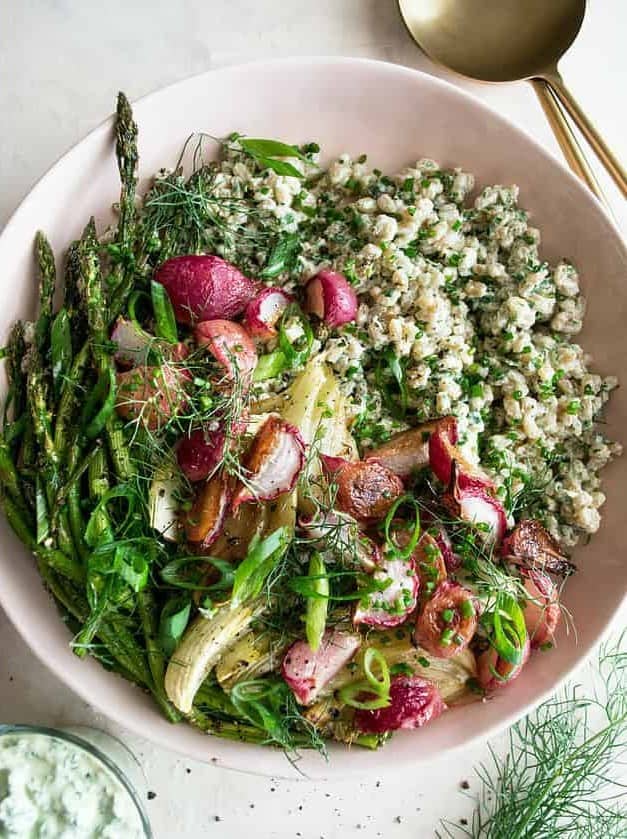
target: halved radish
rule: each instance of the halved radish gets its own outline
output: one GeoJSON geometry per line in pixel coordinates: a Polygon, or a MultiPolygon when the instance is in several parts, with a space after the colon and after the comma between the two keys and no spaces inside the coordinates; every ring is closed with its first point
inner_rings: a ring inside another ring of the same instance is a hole
{"type": "Polygon", "coordinates": [[[523,611],[527,630],[532,648],[536,648],[552,641],[561,617],[558,588],[547,575],[539,571],[530,570],[525,573],[525,586],[528,596],[523,611]]]}
{"type": "Polygon", "coordinates": [[[522,670],[530,655],[530,643],[527,637],[523,650],[523,655],[521,663],[514,665],[501,658],[495,649],[491,647],[480,655],[477,659],[477,679],[480,685],[487,691],[492,691],[506,686],[516,679],[522,670]]]}
{"type": "Polygon", "coordinates": [[[223,369],[226,378],[232,381],[240,379],[244,386],[249,386],[257,361],[257,353],[252,339],[243,327],[231,321],[217,319],[203,322],[198,324],[195,330],[195,337],[198,344],[207,348],[223,369]]]}
{"type": "Polygon", "coordinates": [[[321,271],[309,280],[305,289],[305,309],[319,318],[330,327],[337,327],[355,320],[358,306],[357,295],[344,275],[327,269],[321,271]]]}
{"type": "Polygon", "coordinates": [[[188,371],[182,368],[165,364],[159,367],[141,366],[116,374],[116,412],[125,419],[140,420],[148,428],[154,430],[162,426],[172,417],[183,410],[187,404],[188,398],[185,388],[191,377],[188,371]]]}
{"type": "Polygon", "coordinates": [[[235,266],[216,255],[183,255],[167,260],[157,269],[154,279],[166,288],[174,309],[177,321],[193,325],[199,322],[216,319],[229,319],[240,315],[249,301],[255,295],[258,285],[246,276],[235,266]]]}
{"type": "Polygon", "coordinates": [[[517,523],[513,530],[505,539],[502,546],[502,555],[507,559],[523,567],[537,569],[561,576],[566,576],[575,571],[575,567],[561,551],[558,543],[546,530],[539,521],[531,519],[524,519],[517,523]]]}
{"type": "Polygon", "coordinates": [[[398,675],[392,678],[390,686],[390,705],[374,710],[357,710],[354,717],[356,728],[365,733],[383,733],[400,729],[415,729],[440,716],[447,708],[436,685],[419,676],[398,675]]]}
{"type": "Polygon", "coordinates": [[[434,593],[438,585],[447,579],[447,569],[443,555],[437,540],[427,532],[422,534],[413,554],[413,558],[420,583],[421,598],[427,599],[434,593]]]}
{"type": "Polygon", "coordinates": [[[385,466],[405,481],[421,469],[429,465],[429,437],[439,421],[433,421],[395,434],[386,442],[379,446],[364,453],[364,460],[376,460],[385,466]]]}
{"type": "Polygon", "coordinates": [[[242,464],[245,477],[239,484],[233,499],[232,509],[236,510],[240,504],[252,501],[269,501],[292,490],[304,465],[305,459],[305,445],[299,430],[279,417],[273,415],[266,420],[255,436],[242,464]]]}
{"type": "Polygon", "coordinates": [[[450,573],[456,571],[459,567],[461,563],[460,557],[454,553],[452,542],[446,530],[440,525],[436,525],[434,536],[436,542],[442,554],[447,572],[450,573]]]}
{"type": "Polygon", "coordinates": [[[380,591],[370,592],[356,607],[353,618],[355,624],[362,624],[379,628],[388,628],[398,626],[406,621],[416,606],[419,584],[419,580],[413,558],[403,559],[383,556],[372,576],[384,588],[380,591]]]}
{"type": "Polygon", "coordinates": [[[199,491],[191,510],[185,516],[183,521],[186,537],[189,542],[200,544],[202,548],[207,548],[216,540],[222,531],[229,505],[230,495],[228,478],[219,474],[207,481],[199,491]]]}
{"type": "Polygon", "coordinates": [[[293,297],[280,288],[266,287],[256,297],[247,304],[243,320],[243,324],[249,334],[262,340],[269,340],[277,335],[276,325],[289,304],[293,301],[293,297]]]}
{"type": "Polygon", "coordinates": [[[342,458],[321,455],[321,461],[327,479],[336,487],[335,506],[360,521],[369,523],[383,518],[396,499],[403,493],[403,484],[399,477],[386,467],[376,461],[348,461],[342,458]]]}
{"type": "Polygon", "coordinates": [[[466,474],[460,470],[457,461],[453,461],[451,485],[449,491],[443,498],[443,502],[452,512],[456,516],[467,522],[480,526],[480,532],[487,542],[500,542],[504,535],[507,528],[507,517],[502,503],[493,493],[491,484],[486,484],[482,477],[466,474]]]}
{"type": "Polygon", "coordinates": [[[478,619],[477,609],[472,592],[461,585],[450,581],[444,581],[439,584],[431,598],[426,602],[417,620],[414,636],[416,642],[431,654],[441,658],[450,658],[466,648],[476,632],[478,619]]]}
{"type": "Polygon", "coordinates": [[[190,481],[194,482],[204,480],[211,476],[223,459],[226,441],[226,435],[221,428],[211,431],[199,427],[180,439],[176,449],[177,460],[181,470],[190,481]]]}
{"type": "Polygon", "coordinates": [[[316,652],[314,652],[305,640],[296,641],[287,651],[282,663],[282,676],[291,689],[299,703],[305,705],[311,704],[320,692],[354,656],[361,644],[361,636],[356,633],[350,633],[333,629],[327,629],[316,652]]]}

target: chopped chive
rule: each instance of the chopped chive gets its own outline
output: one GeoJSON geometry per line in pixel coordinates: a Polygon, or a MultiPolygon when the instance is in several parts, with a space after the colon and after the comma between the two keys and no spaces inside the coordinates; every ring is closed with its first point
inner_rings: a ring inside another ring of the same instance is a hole
{"type": "Polygon", "coordinates": [[[462,601],[460,608],[460,612],[463,618],[468,618],[472,617],[475,613],[474,605],[470,599],[462,601]]]}

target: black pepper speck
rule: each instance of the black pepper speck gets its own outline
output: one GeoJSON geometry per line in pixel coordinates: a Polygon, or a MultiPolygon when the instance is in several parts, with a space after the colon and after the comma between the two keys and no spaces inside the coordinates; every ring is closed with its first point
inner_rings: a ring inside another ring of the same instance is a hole
{"type": "Polygon", "coordinates": [[[153,791],[148,791],[147,794],[147,798],[148,800],[152,800],[155,799],[157,794],[153,791]]]}

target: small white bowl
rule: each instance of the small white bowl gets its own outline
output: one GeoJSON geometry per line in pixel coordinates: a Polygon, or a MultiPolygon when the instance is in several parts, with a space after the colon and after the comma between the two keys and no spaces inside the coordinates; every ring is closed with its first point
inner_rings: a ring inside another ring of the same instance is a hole
{"type": "MultiPolygon", "coordinates": [[[[236,129],[251,136],[275,137],[295,142],[318,141],[327,155],[367,153],[372,164],[391,172],[422,157],[432,157],[445,166],[458,166],[477,175],[478,184],[517,183],[521,189],[521,202],[543,234],[542,256],[550,261],[566,256],[578,266],[589,308],[582,344],[593,356],[595,370],[622,375],[627,361],[627,255],[619,233],[596,199],[557,161],[524,132],[469,95],[440,80],[400,66],[364,60],[323,58],[266,62],[223,69],[192,78],[145,97],[134,108],[140,131],[141,174],[144,180],[162,166],[174,165],[186,136],[201,129],[220,137],[236,129]]],[[[485,739],[523,715],[555,688],[589,653],[621,606],[627,584],[624,538],[627,457],[612,464],[604,474],[607,499],[601,531],[574,557],[581,569],[567,584],[566,601],[577,626],[577,635],[561,633],[555,651],[534,655],[521,678],[490,701],[458,708],[420,731],[399,733],[379,753],[333,745],[328,764],[316,754],[305,753],[298,769],[312,777],[343,776],[351,772],[380,772],[431,760],[449,751],[485,739]]],[[[214,760],[221,765],[270,775],[296,774],[279,751],[204,736],[188,725],[173,726],[163,719],[149,697],[92,661],[76,659],[68,647],[69,633],[42,586],[33,562],[2,517],[0,524],[0,599],[7,614],[39,658],[80,695],[111,718],[159,744],[200,760],[214,760]]],[[[118,199],[118,181],[113,149],[112,119],[108,120],[68,153],[42,178],[14,215],[1,236],[0,334],[5,336],[15,318],[32,316],[34,304],[33,237],[38,228],[46,230],[58,255],[78,236],[90,215],[95,214],[100,229],[111,219],[110,205],[118,199]]],[[[604,428],[611,438],[625,441],[627,398],[624,387],[613,396],[604,428]]]]}

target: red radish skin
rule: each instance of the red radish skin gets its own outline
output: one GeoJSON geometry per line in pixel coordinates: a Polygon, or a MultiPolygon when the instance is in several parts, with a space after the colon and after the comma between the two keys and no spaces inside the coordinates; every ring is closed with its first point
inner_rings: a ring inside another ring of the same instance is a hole
{"type": "Polygon", "coordinates": [[[375,579],[383,583],[392,582],[382,591],[369,594],[365,604],[359,602],[354,613],[353,620],[356,625],[365,625],[383,629],[399,626],[407,620],[416,607],[418,592],[420,583],[413,558],[407,560],[383,557],[373,575],[375,579]]]}
{"type": "Polygon", "coordinates": [[[369,523],[382,519],[394,502],[403,492],[403,484],[400,478],[386,467],[376,461],[348,461],[343,458],[321,455],[321,462],[327,479],[337,485],[335,504],[338,509],[352,516],[359,521],[369,523]]]}
{"type": "Polygon", "coordinates": [[[492,646],[477,658],[477,679],[482,688],[489,692],[505,687],[515,680],[520,674],[530,655],[530,648],[529,639],[526,639],[521,663],[517,665],[510,664],[501,658],[492,646]]]}
{"type": "Polygon", "coordinates": [[[554,635],[561,618],[561,612],[557,587],[547,575],[539,571],[531,570],[526,573],[525,587],[528,597],[524,609],[525,622],[532,648],[536,648],[553,641],[554,635]]]}
{"type": "Polygon", "coordinates": [[[459,567],[461,563],[460,557],[454,553],[452,543],[448,534],[442,526],[437,526],[437,533],[434,537],[443,557],[446,569],[448,573],[455,572],[459,567]]]}
{"type": "Polygon", "coordinates": [[[277,334],[276,325],[287,308],[294,298],[280,288],[266,287],[254,299],[247,304],[242,324],[250,335],[262,341],[273,339],[277,334]]]}
{"type": "Polygon", "coordinates": [[[225,451],[226,436],[223,430],[208,431],[201,428],[193,431],[187,436],[180,439],[176,451],[178,464],[181,470],[190,481],[194,482],[205,480],[213,474],[221,462],[225,451]]]}
{"type": "Polygon", "coordinates": [[[457,423],[454,417],[445,417],[435,423],[435,427],[429,438],[429,462],[432,470],[438,479],[448,486],[448,493],[444,500],[453,513],[467,522],[486,525],[490,529],[484,533],[487,542],[500,542],[507,530],[507,517],[501,501],[496,497],[494,484],[482,470],[468,462],[457,447],[457,423]]]}
{"type": "Polygon", "coordinates": [[[433,422],[433,429],[429,437],[429,464],[433,472],[440,481],[448,486],[453,478],[453,464],[457,463],[457,473],[462,476],[479,480],[487,487],[493,488],[493,484],[481,469],[469,463],[458,448],[456,444],[458,439],[457,420],[451,416],[447,416],[433,422]]]}
{"type": "Polygon", "coordinates": [[[392,678],[390,686],[390,704],[386,707],[374,710],[357,709],[354,719],[356,727],[363,733],[379,734],[400,729],[416,729],[440,716],[447,708],[436,685],[418,676],[409,676],[399,675],[392,678]]]}
{"type": "Polygon", "coordinates": [[[185,409],[188,399],[185,387],[191,378],[188,370],[166,364],[160,367],[141,366],[116,374],[117,393],[116,398],[116,411],[123,418],[129,420],[140,420],[148,429],[155,430],[167,423],[170,418],[185,409]]]}
{"type": "Polygon", "coordinates": [[[254,343],[244,328],[238,324],[228,320],[217,319],[199,323],[195,330],[196,342],[207,349],[221,366],[227,379],[232,381],[239,377],[244,386],[249,386],[252,379],[252,375],[257,363],[257,354],[254,343]]]}
{"type": "Polygon", "coordinates": [[[167,260],[157,269],[154,279],[165,287],[172,303],[176,318],[181,323],[191,325],[204,321],[218,319],[230,319],[241,315],[247,304],[256,294],[258,285],[246,276],[235,266],[216,255],[184,255],[167,260]]]}
{"type": "Polygon", "coordinates": [[[305,445],[299,430],[277,416],[270,416],[258,431],[243,461],[243,469],[246,476],[246,482],[241,482],[234,495],[232,508],[234,512],[243,503],[254,501],[270,501],[293,489],[305,462],[305,445]]]}
{"type": "Polygon", "coordinates": [[[361,644],[360,634],[326,629],[319,648],[315,653],[305,640],[296,641],[287,651],[282,663],[282,675],[298,702],[303,705],[310,705],[322,690],[354,656],[361,644]]]}
{"type": "Polygon", "coordinates": [[[484,526],[479,532],[487,543],[500,543],[507,529],[507,517],[502,503],[493,493],[491,484],[486,484],[483,478],[465,473],[459,468],[457,461],[453,461],[452,476],[451,484],[448,492],[443,498],[443,502],[454,515],[469,523],[484,526]]]}
{"type": "Polygon", "coordinates": [[[435,538],[428,533],[423,533],[413,554],[413,558],[420,583],[421,598],[426,599],[432,595],[439,584],[447,579],[447,567],[440,547],[435,538]]]}
{"type": "Polygon", "coordinates": [[[305,310],[321,319],[328,326],[335,328],[354,321],[356,317],[358,305],[357,295],[344,275],[340,273],[324,269],[309,280],[305,289],[305,310]]]}
{"type": "Polygon", "coordinates": [[[467,647],[476,632],[478,619],[478,609],[471,592],[460,584],[445,581],[439,584],[431,598],[426,602],[417,620],[414,636],[415,642],[433,655],[442,658],[451,658],[467,647]],[[442,635],[448,631],[451,636],[447,642],[443,640],[442,635]],[[465,609],[471,610],[466,614],[465,609]]]}

